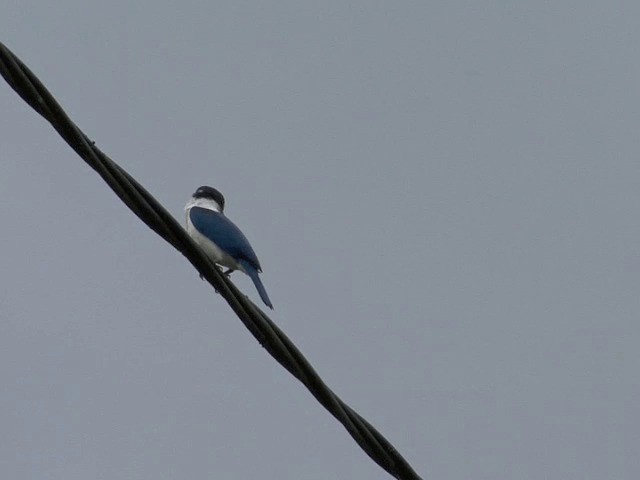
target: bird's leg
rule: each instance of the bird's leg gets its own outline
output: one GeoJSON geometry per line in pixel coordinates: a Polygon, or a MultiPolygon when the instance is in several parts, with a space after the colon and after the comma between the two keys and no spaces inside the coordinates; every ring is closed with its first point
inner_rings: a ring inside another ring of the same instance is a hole
{"type": "MultiPolygon", "coordinates": [[[[230,268],[226,271],[222,271],[222,269],[217,265],[214,267],[224,275],[228,277],[236,269],[230,268]]],[[[198,275],[200,276],[201,280],[205,280],[205,278],[202,274],[198,275]]],[[[215,293],[219,293],[217,289],[213,289],[217,292],[215,293]]]]}

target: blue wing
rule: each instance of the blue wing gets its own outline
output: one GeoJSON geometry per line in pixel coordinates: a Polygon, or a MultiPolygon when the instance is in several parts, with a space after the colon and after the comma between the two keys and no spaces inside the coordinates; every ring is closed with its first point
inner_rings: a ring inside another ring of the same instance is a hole
{"type": "Polygon", "coordinates": [[[257,257],[248,240],[237,226],[222,214],[205,208],[195,206],[190,209],[189,215],[191,222],[198,231],[207,237],[228,254],[238,261],[243,260],[259,272],[262,271],[257,257]]]}

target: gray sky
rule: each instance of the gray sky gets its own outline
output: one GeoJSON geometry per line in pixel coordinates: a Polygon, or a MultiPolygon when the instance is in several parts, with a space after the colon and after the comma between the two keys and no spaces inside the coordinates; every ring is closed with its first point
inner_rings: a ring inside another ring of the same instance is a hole
{"type": "MultiPolygon", "coordinates": [[[[186,198],[202,183],[218,187],[227,197],[227,214],[246,232],[263,264],[263,280],[275,306],[273,317],[339,395],[379,429],[425,479],[640,479],[640,323],[640,268],[638,212],[640,189],[639,3],[579,1],[348,2],[269,1],[189,2],[5,2],[0,17],[1,39],[38,75],[75,121],[109,155],[132,174],[180,219],[186,198]]],[[[0,470],[7,479],[135,479],[218,478],[389,479],[296,381],[272,360],[186,260],[135,218],[87,165],[3,82],[0,88],[0,215],[3,225],[0,247],[0,470]]],[[[258,302],[257,294],[247,278],[235,273],[234,282],[258,302]]]]}

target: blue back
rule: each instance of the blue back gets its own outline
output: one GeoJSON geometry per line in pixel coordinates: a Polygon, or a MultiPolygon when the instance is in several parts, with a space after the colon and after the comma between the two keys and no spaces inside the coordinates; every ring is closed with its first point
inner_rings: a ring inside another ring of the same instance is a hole
{"type": "Polygon", "coordinates": [[[237,226],[221,213],[204,208],[195,206],[190,209],[189,215],[191,222],[197,230],[208,238],[224,251],[236,260],[245,260],[257,270],[262,271],[257,257],[248,240],[237,226]]]}

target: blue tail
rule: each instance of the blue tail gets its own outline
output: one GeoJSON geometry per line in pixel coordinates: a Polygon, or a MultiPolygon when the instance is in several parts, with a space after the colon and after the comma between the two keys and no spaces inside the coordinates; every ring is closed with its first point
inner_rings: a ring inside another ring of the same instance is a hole
{"type": "Polygon", "coordinates": [[[259,277],[259,274],[255,267],[248,262],[243,260],[239,262],[247,274],[252,280],[262,300],[269,308],[273,309],[273,306],[265,289],[259,277]]]}

